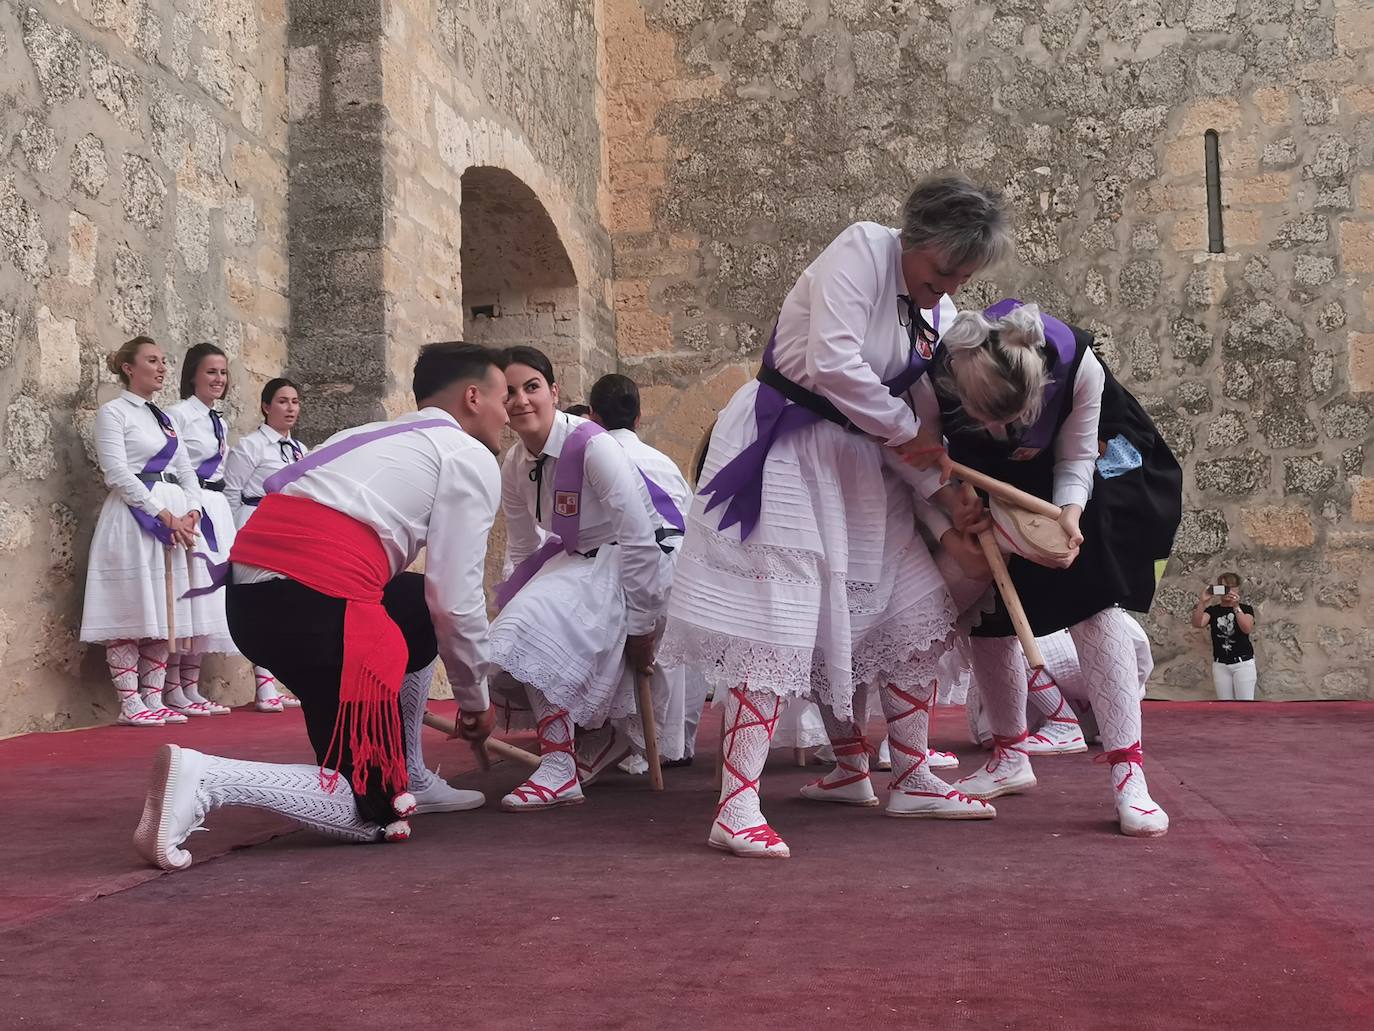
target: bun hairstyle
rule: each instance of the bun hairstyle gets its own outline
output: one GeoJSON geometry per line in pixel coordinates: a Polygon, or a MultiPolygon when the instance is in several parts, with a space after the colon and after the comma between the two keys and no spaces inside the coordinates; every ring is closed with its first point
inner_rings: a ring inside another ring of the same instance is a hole
{"type": "Polygon", "coordinates": [[[279,390],[289,387],[299,394],[300,390],[298,385],[290,379],[283,377],[277,377],[267,382],[260,395],[260,411],[262,415],[266,416],[266,408],[271,404],[279,390]]]}
{"type": "Polygon", "coordinates": [[[130,386],[130,379],[122,367],[126,364],[131,364],[135,361],[140,348],[145,345],[157,346],[154,339],[145,335],[141,335],[128,340],[116,350],[107,354],[106,365],[109,371],[116,375],[124,386],[130,386]]]}
{"type": "Polygon", "coordinates": [[[1039,309],[1034,303],[1020,306],[995,322],[975,311],[960,312],[940,337],[946,359],[937,372],[941,386],[982,417],[998,423],[1032,423],[1039,415],[1049,375],[1044,357],[1045,337],[1039,309]]]}

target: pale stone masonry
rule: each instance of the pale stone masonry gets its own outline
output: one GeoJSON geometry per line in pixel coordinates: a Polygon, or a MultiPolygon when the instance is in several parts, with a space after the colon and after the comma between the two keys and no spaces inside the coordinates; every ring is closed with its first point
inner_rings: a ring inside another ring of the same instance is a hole
{"type": "MultiPolygon", "coordinates": [[[[752,371],[784,290],[836,230],[858,217],[893,223],[904,191],[923,174],[955,166],[1005,187],[1016,211],[1019,261],[970,286],[961,305],[1018,294],[1095,331],[1107,359],[1152,412],[1185,466],[1186,518],[1149,628],[1160,665],[1153,690],[1182,698],[1207,695],[1206,646],[1185,615],[1202,583],[1223,567],[1240,571],[1261,612],[1262,697],[1369,697],[1374,478],[1367,465],[1374,383],[1374,3],[1349,0],[1181,0],[1161,3],[783,0],[0,0],[0,128],[7,150],[0,172],[0,559],[0,734],[102,721],[113,712],[100,653],[77,644],[85,555],[102,491],[88,438],[95,409],[116,391],[102,355],[136,331],[155,335],[175,358],[204,338],[231,354],[233,426],[252,428],[260,384],[285,370],[305,386],[304,438],[407,407],[409,361],[422,341],[452,337],[543,345],[560,365],[566,401],[580,400],[596,375],[618,367],[644,384],[649,438],[685,462],[717,410],[752,371]],[[1218,133],[1225,251],[1209,253],[1203,135],[1218,133]]],[[[242,700],[241,662],[207,666],[220,693],[242,700]]]]}

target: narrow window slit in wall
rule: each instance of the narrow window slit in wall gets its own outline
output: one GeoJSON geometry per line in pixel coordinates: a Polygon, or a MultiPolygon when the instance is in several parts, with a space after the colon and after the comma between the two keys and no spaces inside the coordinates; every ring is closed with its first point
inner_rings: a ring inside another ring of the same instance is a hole
{"type": "Polygon", "coordinates": [[[1208,249],[1210,253],[1223,253],[1225,249],[1223,228],[1219,150],[1219,136],[1215,130],[1208,130],[1204,136],[1206,179],[1206,195],[1208,219],[1208,249]]]}

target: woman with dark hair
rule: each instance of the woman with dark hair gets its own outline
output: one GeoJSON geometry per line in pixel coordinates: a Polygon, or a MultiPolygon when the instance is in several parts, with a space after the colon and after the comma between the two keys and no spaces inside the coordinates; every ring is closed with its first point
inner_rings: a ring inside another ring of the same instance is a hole
{"type": "Polygon", "coordinates": [[[152,726],[187,722],[186,716],[167,707],[162,699],[169,649],[167,562],[171,562],[175,632],[182,636],[195,634],[190,602],[179,600],[188,587],[187,555],[196,542],[202,493],[172,420],[152,400],[165,383],[166,358],[154,339],[140,335],[108,356],[107,366],[125,386],[121,395],[99,408],[94,427],[95,447],[104,481],[110,489],[99,516],[90,549],[80,640],[106,645],[108,667],[120,701],[119,725],[152,726]]]}
{"type": "Polygon", "coordinates": [[[595,423],[558,411],[558,389],[549,358],[533,347],[514,347],[503,355],[507,384],[507,414],[518,439],[502,461],[502,501],[513,573],[496,591],[501,611],[490,627],[491,665],[504,673],[492,681],[493,701],[505,713],[525,711],[539,734],[542,759],[539,768],[501,801],[506,811],[533,811],[584,802],[583,787],[643,739],[635,712],[634,675],[652,673],[654,629],[661,616],[671,568],[659,541],[681,531],[681,517],[668,495],[640,471],[620,443],[595,423]]]}
{"type": "MultiPolygon", "coordinates": [[[[215,405],[226,396],[229,379],[227,357],[219,347],[205,341],[189,348],[183,360],[180,377],[180,402],[168,409],[202,492],[200,551],[217,564],[226,558],[235,535],[235,521],[224,495],[223,464],[229,449],[227,428],[215,405]]],[[[229,714],[229,707],[208,700],[198,691],[203,654],[237,654],[226,621],[224,591],[220,590],[191,598],[194,633],[168,662],[165,701],[169,708],[189,716],[229,714]]],[[[193,562],[191,572],[192,587],[206,587],[209,575],[205,563],[193,562]]]]}
{"type": "MultiPolygon", "coordinates": [[[[299,460],[309,451],[293,437],[292,431],[298,420],[300,409],[299,387],[289,379],[278,377],[269,381],[260,394],[260,409],[265,421],[257,430],[240,438],[227,457],[224,468],[224,495],[233,514],[236,528],[241,528],[252,515],[263,499],[265,481],[278,471],[299,460]]],[[[258,712],[281,712],[286,707],[298,707],[300,703],[294,698],[279,691],[275,677],[269,670],[255,665],[256,694],[255,707],[258,712]]]]}

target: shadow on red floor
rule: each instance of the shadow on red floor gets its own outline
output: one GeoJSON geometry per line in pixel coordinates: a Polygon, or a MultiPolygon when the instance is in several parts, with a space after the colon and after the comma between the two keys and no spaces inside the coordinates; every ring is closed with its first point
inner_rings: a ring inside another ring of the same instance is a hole
{"type": "MultiPolygon", "coordinates": [[[[0,1028],[37,1028],[705,1028],[1211,1029],[1307,1031],[1374,1028],[1374,778],[1364,757],[1374,728],[1374,704],[1148,704],[1147,767],[1154,796],[1172,813],[1172,833],[1152,842],[1115,834],[1106,772],[1083,756],[1037,760],[1037,790],[998,802],[999,818],[982,824],[894,821],[875,811],[807,804],[795,792],[815,772],[777,761],[764,777],[765,810],[794,850],[791,861],[746,863],[708,850],[712,741],[694,768],[668,771],[665,794],[618,773],[590,789],[586,806],[541,814],[506,815],[495,809],[420,818],[407,846],[338,846],[307,835],[270,816],[222,809],[190,843],[197,864],[171,876],[143,869],[128,842],[140,808],[148,760],[162,739],[243,758],[309,761],[300,715],[241,712],[164,731],[114,727],[0,741],[0,870],[0,1028]]],[[[465,747],[426,731],[429,763],[496,798],[523,774],[505,765],[479,775],[465,747]]],[[[934,741],[958,751],[968,772],[981,757],[965,740],[961,714],[940,712],[934,741]]]]}

